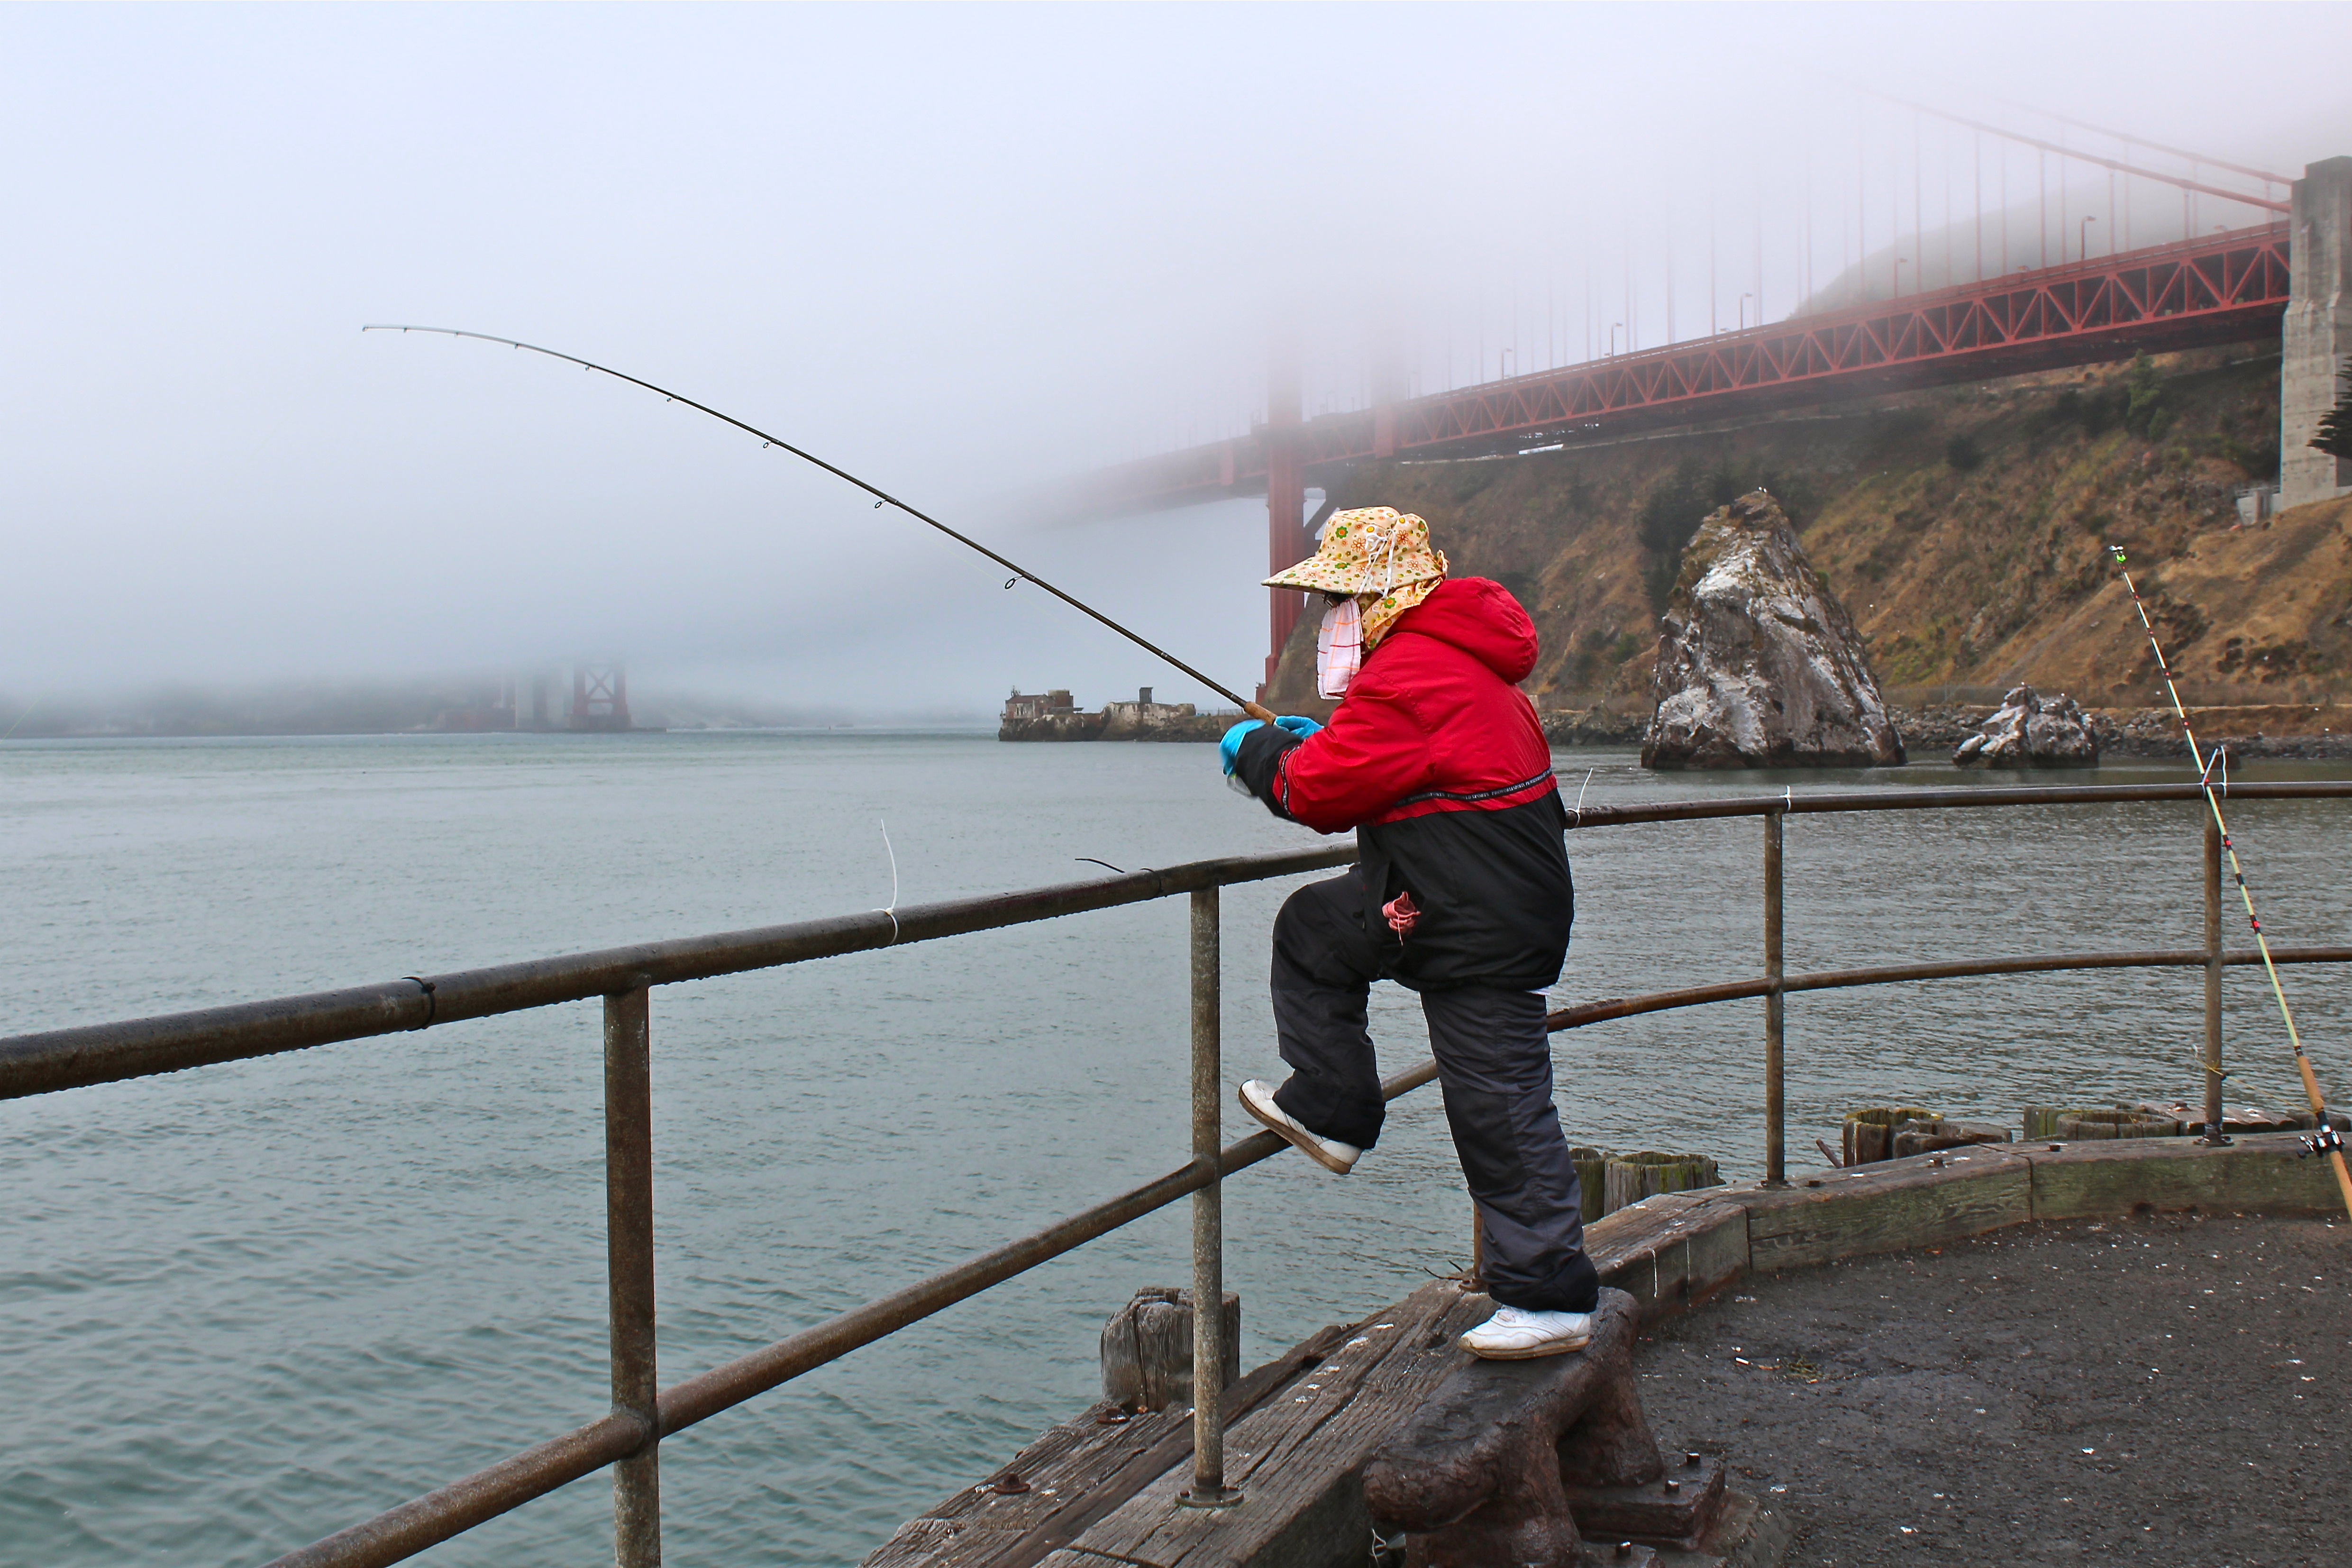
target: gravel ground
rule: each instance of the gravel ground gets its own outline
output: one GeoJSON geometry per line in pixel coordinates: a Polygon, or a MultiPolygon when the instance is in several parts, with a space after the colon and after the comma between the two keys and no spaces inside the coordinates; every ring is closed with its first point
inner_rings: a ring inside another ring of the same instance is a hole
{"type": "Polygon", "coordinates": [[[2352,1431],[2325,1414],[2352,1369],[2352,1270],[2344,1267],[2352,1225],[2218,1215],[2033,1226],[1945,1247],[1743,1280],[1707,1306],[1661,1325],[1636,1349],[1644,1401],[1663,1443],[1723,1452],[1738,1485],[1786,1510],[1801,1528],[1789,1564],[2168,1563],[2190,1567],[2340,1563],[2352,1491],[2352,1431]]]}

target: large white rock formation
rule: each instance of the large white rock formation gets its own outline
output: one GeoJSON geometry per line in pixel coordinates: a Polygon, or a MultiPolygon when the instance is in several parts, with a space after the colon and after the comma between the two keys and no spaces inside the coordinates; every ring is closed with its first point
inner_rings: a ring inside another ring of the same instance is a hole
{"type": "Polygon", "coordinates": [[[1758,489],[1706,518],[1685,553],[1679,578],[1664,617],[1654,681],[1655,711],[1644,741],[1642,762],[1650,768],[1895,765],[1906,759],[1851,618],[1809,566],[1790,524],[1770,496],[1758,489]]]}
{"type": "Polygon", "coordinates": [[[1953,753],[1954,763],[2014,767],[2094,765],[2098,760],[2097,743],[2092,725],[2077,703],[2063,692],[2043,697],[2029,685],[2020,685],[2007,693],[2002,705],[1975,733],[1962,740],[1953,753]]]}

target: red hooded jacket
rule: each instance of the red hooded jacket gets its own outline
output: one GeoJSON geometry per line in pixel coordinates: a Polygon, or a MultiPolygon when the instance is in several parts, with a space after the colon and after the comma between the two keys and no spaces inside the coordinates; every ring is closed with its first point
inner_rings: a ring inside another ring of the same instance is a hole
{"type": "Polygon", "coordinates": [[[1286,816],[1326,834],[1437,812],[1506,809],[1554,789],[1548,745],[1532,703],[1516,686],[1535,666],[1539,645],[1530,618],[1508,592],[1494,581],[1474,578],[1444,582],[1420,605],[1403,614],[1368,658],[1326,728],[1281,756],[1272,791],[1286,816]]]}
{"type": "Polygon", "coordinates": [[[1367,930],[1386,932],[1376,906],[1409,890],[1423,918],[1396,949],[1389,971],[1402,983],[1424,988],[1471,983],[1538,990],[1556,981],[1565,954],[1573,901],[1563,836],[1565,825],[1545,739],[1531,702],[1515,685],[1534,668],[1539,645],[1528,614],[1499,583],[1474,578],[1448,580],[1398,620],[1367,658],[1327,726],[1304,741],[1268,725],[1244,737],[1235,774],[1276,813],[1328,834],[1357,828],[1368,897],[1367,930]]]}

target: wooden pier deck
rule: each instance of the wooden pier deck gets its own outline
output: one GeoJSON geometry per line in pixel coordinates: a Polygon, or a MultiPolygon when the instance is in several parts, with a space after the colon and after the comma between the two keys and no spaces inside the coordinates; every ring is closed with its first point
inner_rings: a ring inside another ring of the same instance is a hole
{"type": "MultiPolygon", "coordinates": [[[[1179,1408],[1118,1420],[1099,1404],[1039,1436],[988,1481],[962,1489],[901,1530],[866,1560],[866,1568],[1097,1568],[1109,1562],[1152,1568],[1330,1568],[1367,1562],[1373,1538],[1360,1488],[1364,1463],[1401,1420],[1464,1356],[1452,1342],[1492,1306],[1450,1281],[1435,1281],[1368,1319],[1325,1330],[1244,1380],[1228,1400],[1227,1478],[1247,1499],[1234,1510],[1192,1510],[1175,1504],[1190,1476],[1191,1412],[1179,1408]]],[[[2038,1220],[2118,1217],[2139,1213],[2332,1214],[2341,1205],[2326,1163],[2303,1159],[2293,1134],[2266,1134],[2210,1150],[2185,1138],[1987,1145],[1801,1176],[1784,1188],[1726,1187],[1653,1197],[1588,1226],[1588,1245],[1605,1282],[1637,1298],[1647,1321],[1675,1314],[1752,1272],[1769,1272],[1941,1243],[2038,1220]]],[[[1748,1502],[1759,1526],[1733,1565],[1766,1568],[1785,1546],[1788,1524],[1748,1502]]],[[[1724,1559],[1662,1552],[1668,1568],[1697,1568],[1724,1559]]]]}

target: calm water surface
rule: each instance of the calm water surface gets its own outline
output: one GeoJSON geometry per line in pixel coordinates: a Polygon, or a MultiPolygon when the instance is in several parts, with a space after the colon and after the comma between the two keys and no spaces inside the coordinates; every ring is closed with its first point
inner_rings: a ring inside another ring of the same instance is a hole
{"type": "MultiPolygon", "coordinates": [[[[1,1561],[65,1568],[137,1562],[222,1566],[266,1560],[605,1409],[599,1023],[588,1004],[0,1105],[1,1561]]],[[[1309,842],[1222,787],[1205,746],[1003,746],[986,735],[833,733],[15,743],[0,749],[0,1033],[162,1012],[617,943],[877,908],[908,903],[1086,875],[1081,855],[1131,868],[1309,842]]],[[[1186,1156],[1185,904],[1181,900],[656,992],[654,1007],[660,1354],[670,1383],[1181,1163],[1186,1156]]],[[[713,1565],[855,1563],[896,1526],[1093,1396],[1098,1326],[1138,1286],[1185,1279],[1182,1208],[1145,1221],[666,1444],[663,1481],[671,1560],[713,1565]]],[[[1795,818],[1788,827],[1788,963],[1795,967],[2200,941],[2197,817],[2188,805],[1795,818]]],[[[2004,1121],[2024,1101],[2187,1094],[2200,1031],[2199,978],[2188,972],[1972,981],[1791,998],[1788,1005],[1792,1165],[1851,1104],[1908,1101],[2004,1121]]],[[[1463,1258],[1468,1210],[1433,1090],[1400,1103],[1378,1151],[1344,1182],[1283,1157],[1228,1188],[1229,1282],[1244,1295],[1244,1363],[1395,1298],[1463,1258]]],[[[1760,827],[1745,820],[1588,830],[1572,837],[1580,913],[1562,1001],[1755,973],[1760,827]]],[[[1608,1024],[1555,1038],[1563,1119],[1579,1142],[1712,1150],[1735,1177],[1759,1168],[1759,1002],[1608,1024]]],[[[2269,929],[2285,942],[2352,942],[2341,878],[2352,815],[2331,805],[2240,805],[2236,822],[2269,929]]],[[[609,1488],[599,1476],[438,1548],[421,1561],[483,1565],[609,1559],[609,1488]]],[[[1588,802],[1951,782],[1950,771],[1654,778],[1620,752],[1556,759],[1588,802]]],[[[1227,892],[1228,1075],[1276,1068],[1264,996],[1266,927],[1289,881],[1227,892]]],[[[2239,1093],[2286,1101],[2294,1083],[2260,980],[2240,970],[2228,982],[2239,1093]]],[[[2315,970],[2290,973],[2300,1017],[2330,1084],[2342,1083],[2352,984],[2315,970]]],[[[1391,1068],[1427,1054],[1416,1005],[1383,986],[1374,1020],[1391,1068]]],[[[2136,764],[2084,782],[2188,776],[2185,769],[2136,764]]]]}

